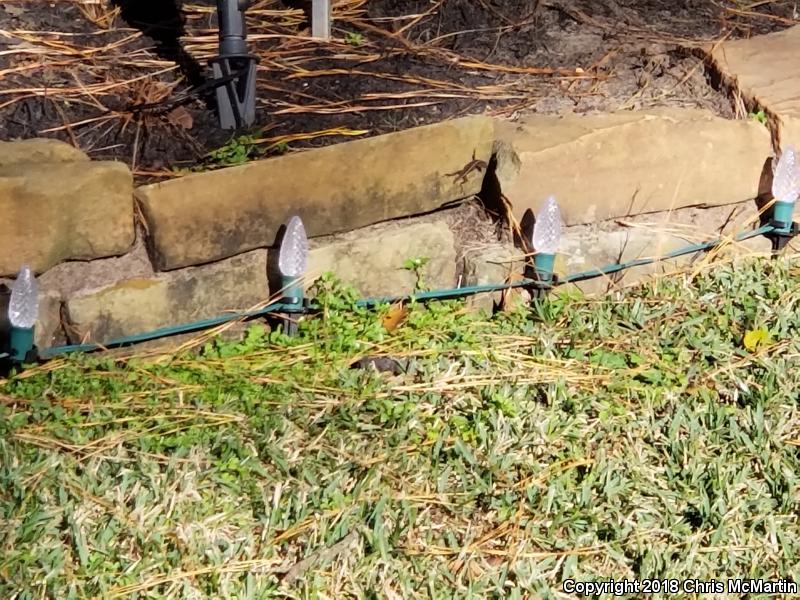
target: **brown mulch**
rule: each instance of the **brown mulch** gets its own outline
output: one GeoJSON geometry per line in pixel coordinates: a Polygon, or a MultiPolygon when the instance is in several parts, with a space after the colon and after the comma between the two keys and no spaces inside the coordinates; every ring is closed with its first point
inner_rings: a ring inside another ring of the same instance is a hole
{"type": "Polygon", "coordinates": [[[344,141],[476,113],[512,116],[529,111],[545,113],[603,111],[668,106],[702,107],[732,118],[737,110],[725,93],[713,87],[702,60],[690,50],[712,42],[774,31],[795,24],[795,2],[670,1],[666,0],[340,0],[334,3],[334,40],[324,43],[310,39],[303,1],[258,0],[248,12],[250,49],[259,56],[257,124],[248,132],[220,132],[209,99],[193,91],[205,81],[207,61],[217,50],[215,2],[184,2],[179,6],[168,0],[4,0],[0,7],[0,139],[55,137],[68,141],[95,158],[116,158],[131,164],[140,180],[176,176],[180,168],[202,163],[222,163],[344,141]],[[210,157],[207,153],[221,146],[227,150],[210,157]],[[237,144],[229,144],[232,137],[244,134],[237,144]]]}

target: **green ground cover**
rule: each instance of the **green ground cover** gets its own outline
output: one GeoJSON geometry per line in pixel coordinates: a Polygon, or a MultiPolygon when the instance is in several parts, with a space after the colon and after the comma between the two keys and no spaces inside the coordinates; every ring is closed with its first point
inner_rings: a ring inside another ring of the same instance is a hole
{"type": "Polygon", "coordinates": [[[797,400],[800,387],[800,266],[793,262],[750,259],[656,281],[603,299],[558,294],[536,307],[486,318],[468,313],[459,301],[412,306],[405,322],[389,333],[377,313],[353,308],[354,295],[327,282],[320,298],[324,314],[301,323],[298,337],[290,338],[254,326],[241,342],[208,342],[198,351],[163,357],[78,356],[49,363],[0,382],[0,598],[500,598],[561,597],[562,580],[745,577],[800,580],[800,413],[797,400]],[[400,367],[398,374],[350,366],[363,356],[391,356],[400,367]]]}

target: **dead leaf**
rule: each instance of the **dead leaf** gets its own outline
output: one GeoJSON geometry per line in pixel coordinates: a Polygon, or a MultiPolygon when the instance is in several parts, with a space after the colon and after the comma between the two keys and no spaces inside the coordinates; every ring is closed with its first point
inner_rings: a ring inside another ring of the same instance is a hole
{"type": "Polygon", "coordinates": [[[186,108],[181,106],[177,106],[168,113],[167,118],[170,123],[189,131],[193,126],[193,118],[186,108]]]}
{"type": "Polygon", "coordinates": [[[453,559],[448,565],[449,569],[454,575],[458,575],[462,570],[464,566],[464,561],[460,559],[453,559]]]}
{"type": "Polygon", "coordinates": [[[385,329],[389,332],[393,331],[405,320],[408,315],[408,309],[402,302],[398,302],[390,306],[388,313],[382,317],[382,323],[385,329]]]}
{"type": "Polygon", "coordinates": [[[469,575],[471,580],[476,580],[480,578],[484,574],[485,570],[474,560],[470,560],[467,564],[467,571],[469,575]]]}
{"type": "Polygon", "coordinates": [[[490,567],[495,568],[502,566],[506,560],[503,556],[491,555],[486,557],[485,561],[490,567]]]}

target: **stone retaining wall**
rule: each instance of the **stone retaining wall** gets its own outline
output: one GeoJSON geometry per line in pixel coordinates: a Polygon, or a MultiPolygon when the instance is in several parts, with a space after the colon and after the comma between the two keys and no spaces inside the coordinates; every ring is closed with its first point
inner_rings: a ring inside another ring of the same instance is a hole
{"type": "MultiPolygon", "coordinates": [[[[557,195],[567,226],[556,270],[570,272],[649,255],[747,227],[757,216],[756,199],[772,152],[769,130],[755,121],[727,121],[699,111],[665,110],[644,113],[558,117],[535,116],[512,123],[472,117],[135,188],[128,168],[117,162],[94,162],[66,144],[47,139],[0,143],[0,276],[12,277],[23,263],[32,266],[40,277],[42,300],[36,343],[43,348],[62,342],[107,341],[111,338],[253,307],[278,290],[270,273],[277,230],[292,214],[300,214],[312,238],[308,281],[329,270],[367,296],[410,293],[417,283],[417,274],[403,267],[408,258],[425,258],[424,283],[431,288],[505,281],[523,271],[525,249],[513,246],[488,218],[458,206],[479,196],[491,204],[503,193],[520,221],[551,193],[557,195]],[[145,221],[135,226],[136,201],[145,221]],[[487,162],[496,168],[486,175],[487,162]]],[[[580,284],[585,291],[598,292],[671,267],[674,263],[624,272],[621,280],[597,279],[580,284]]],[[[767,240],[753,239],[742,250],[767,251],[767,240]]],[[[0,318],[6,319],[7,287],[0,287],[0,318]]],[[[497,296],[486,295],[471,304],[490,309],[497,296]]]]}

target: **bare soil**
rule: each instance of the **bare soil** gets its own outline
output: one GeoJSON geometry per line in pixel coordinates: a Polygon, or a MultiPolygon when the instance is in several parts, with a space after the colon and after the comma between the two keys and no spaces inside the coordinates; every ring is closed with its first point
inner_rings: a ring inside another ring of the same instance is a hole
{"type": "Polygon", "coordinates": [[[715,86],[698,49],[724,39],[748,37],[793,25],[795,2],[757,3],[747,10],[725,2],[650,0],[341,0],[335,4],[333,41],[325,44],[308,38],[307,1],[259,0],[248,10],[249,44],[259,58],[257,123],[249,131],[229,132],[219,130],[207,81],[207,60],[217,53],[215,3],[174,3],[170,0],[58,0],[5,0],[0,8],[0,138],[58,137],[99,159],[115,158],[129,163],[140,180],[177,176],[182,168],[210,168],[251,158],[389,132],[468,114],[483,113],[511,117],[526,112],[553,113],[628,110],[662,106],[703,107],[725,117],[741,116],[730,98],[715,86]]]}

